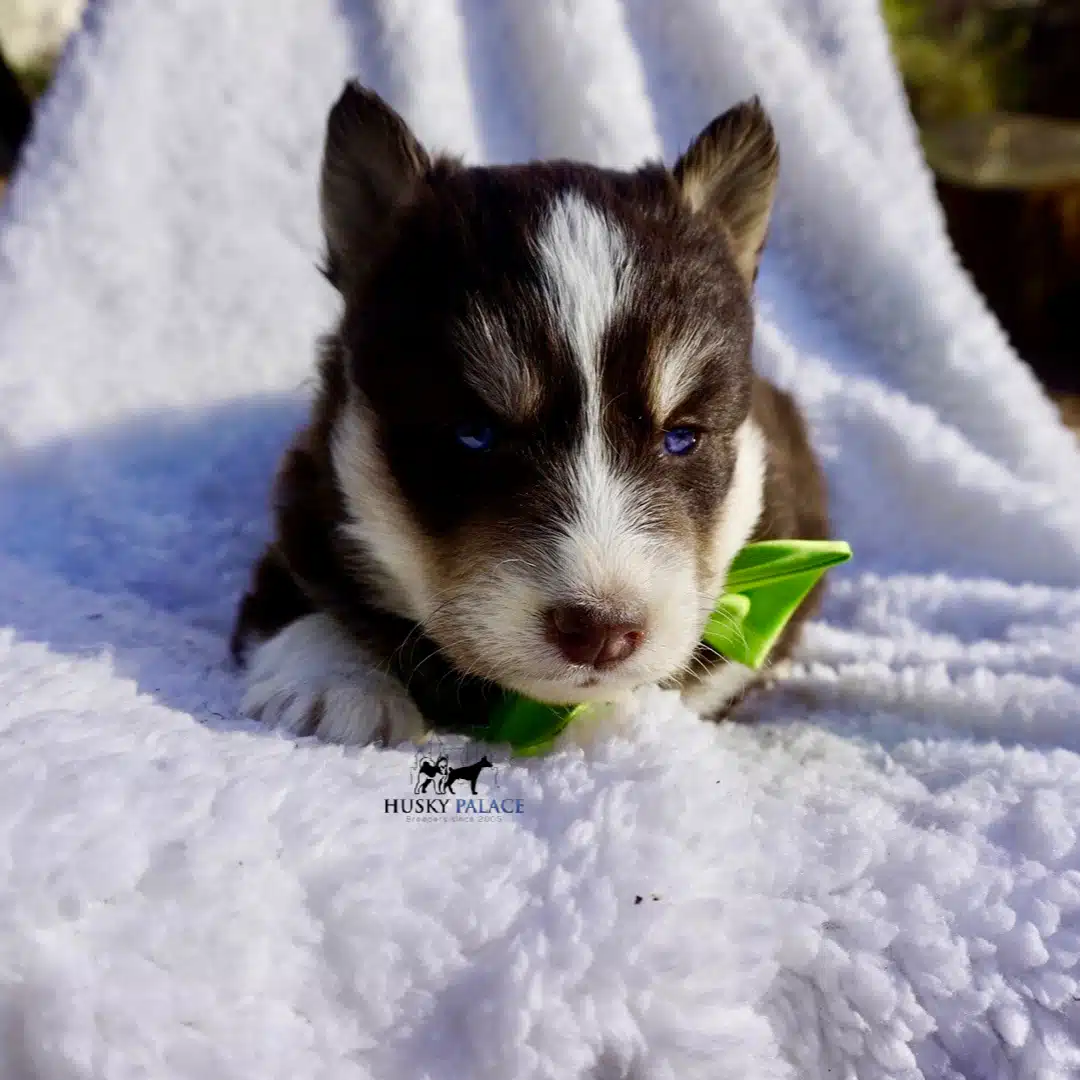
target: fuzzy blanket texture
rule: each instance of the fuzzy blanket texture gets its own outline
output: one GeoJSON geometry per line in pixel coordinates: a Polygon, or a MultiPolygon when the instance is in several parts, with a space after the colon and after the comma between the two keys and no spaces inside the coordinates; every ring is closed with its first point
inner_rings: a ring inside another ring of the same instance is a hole
{"type": "Polygon", "coordinates": [[[40,116],[0,226],[0,1070],[3,1080],[110,1078],[468,1080],[1066,1079],[1080,1071],[1080,453],[964,275],[948,243],[875,5],[866,0],[121,0],[92,4],[40,116]],[[756,90],[773,113],[783,151],[782,191],[760,282],[758,364],[803,402],[829,472],[838,533],[855,547],[787,680],[751,706],[756,725],[705,725],[658,691],[546,758],[484,771],[480,790],[511,810],[413,821],[386,804],[413,795],[414,753],[336,748],[269,735],[237,719],[239,681],[224,659],[229,619],[267,524],[267,490],[278,452],[303,413],[316,336],[333,319],[336,299],[317,273],[316,177],[325,113],[350,72],[384,92],[427,141],[479,162],[568,155],[618,167],[676,154],[715,113],[756,90]]]}

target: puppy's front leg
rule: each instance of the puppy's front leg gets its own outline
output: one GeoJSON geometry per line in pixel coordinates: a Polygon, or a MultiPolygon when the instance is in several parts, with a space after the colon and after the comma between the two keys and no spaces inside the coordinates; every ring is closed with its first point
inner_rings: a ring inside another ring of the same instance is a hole
{"type": "Polygon", "coordinates": [[[313,735],[331,743],[397,745],[422,733],[426,727],[423,718],[398,679],[378,668],[363,646],[329,615],[317,612],[298,619],[250,651],[247,689],[241,706],[245,714],[275,728],[300,736],[313,735]]]}
{"type": "Polygon", "coordinates": [[[686,705],[706,719],[722,719],[751,690],[764,681],[764,672],[756,671],[737,663],[717,659],[712,650],[702,650],[708,654],[708,660],[704,657],[692,677],[683,683],[681,696],[686,705]]]}

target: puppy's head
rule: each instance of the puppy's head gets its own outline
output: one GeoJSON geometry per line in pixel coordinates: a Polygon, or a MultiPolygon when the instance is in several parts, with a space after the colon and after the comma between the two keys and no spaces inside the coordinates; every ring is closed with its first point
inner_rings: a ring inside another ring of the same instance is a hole
{"type": "Polygon", "coordinates": [[[345,362],[347,391],[332,432],[332,464],[347,516],[344,529],[379,605],[419,623],[458,668],[544,701],[571,702],[612,697],[634,686],[671,679],[688,665],[732,557],[752,533],[761,509],[765,446],[750,417],[752,316],[750,294],[767,225],[778,162],[772,128],[757,102],[741,105],[713,121],[675,166],[622,173],[565,163],[477,169],[429,156],[397,114],[371,92],[349,85],[329,117],[321,190],[329,275],[345,300],[338,345],[345,362]]]}

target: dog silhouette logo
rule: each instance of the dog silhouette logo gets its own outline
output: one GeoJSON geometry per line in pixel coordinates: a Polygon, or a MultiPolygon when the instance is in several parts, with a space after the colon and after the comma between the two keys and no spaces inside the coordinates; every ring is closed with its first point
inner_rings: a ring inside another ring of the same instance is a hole
{"type": "Polygon", "coordinates": [[[413,821],[449,820],[454,821],[482,821],[505,820],[525,812],[524,800],[502,790],[500,765],[484,752],[479,755],[476,746],[433,740],[417,750],[411,766],[408,797],[384,797],[384,813],[400,814],[413,821]]]}
{"type": "Polygon", "coordinates": [[[436,758],[420,756],[417,766],[417,777],[414,789],[414,794],[423,794],[433,787],[433,794],[440,795],[446,794],[448,777],[450,770],[447,755],[441,755],[436,758]]]}
{"type": "Polygon", "coordinates": [[[413,794],[423,794],[429,791],[434,795],[455,794],[455,783],[466,782],[472,795],[478,794],[477,783],[484,769],[494,769],[493,764],[486,754],[470,764],[451,767],[447,756],[443,754],[436,757],[422,756],[417,764],[417,777],[413,794]]]}
{"type": "Polygon", "coordinates": [[[493,768],[492,762],[485,755],[471,764],[449,769],[447,776],[446,791],[453,794],[455,782],[464,781],[470,785],[471,794],[477,795],[477,782],[483,770],[493,768]]]}

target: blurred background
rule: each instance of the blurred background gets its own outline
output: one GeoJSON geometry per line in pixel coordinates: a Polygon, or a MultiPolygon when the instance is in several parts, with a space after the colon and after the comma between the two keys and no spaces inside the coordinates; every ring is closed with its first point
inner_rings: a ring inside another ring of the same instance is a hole
{"type": "MultiPolygon", "coordinates": [[[[963,261],[1018,350],[1054,396],[1068,423],[1080,432],[1080,0],[880,0],[897,61],[937,186],[950,234],[963,261]]],[[[79,22],[85,0],[0,0],[0,201],[6,179],[17,167],[19,149],[32,125],[34,103],[45,90],[67,38],[79,22]]]]}

